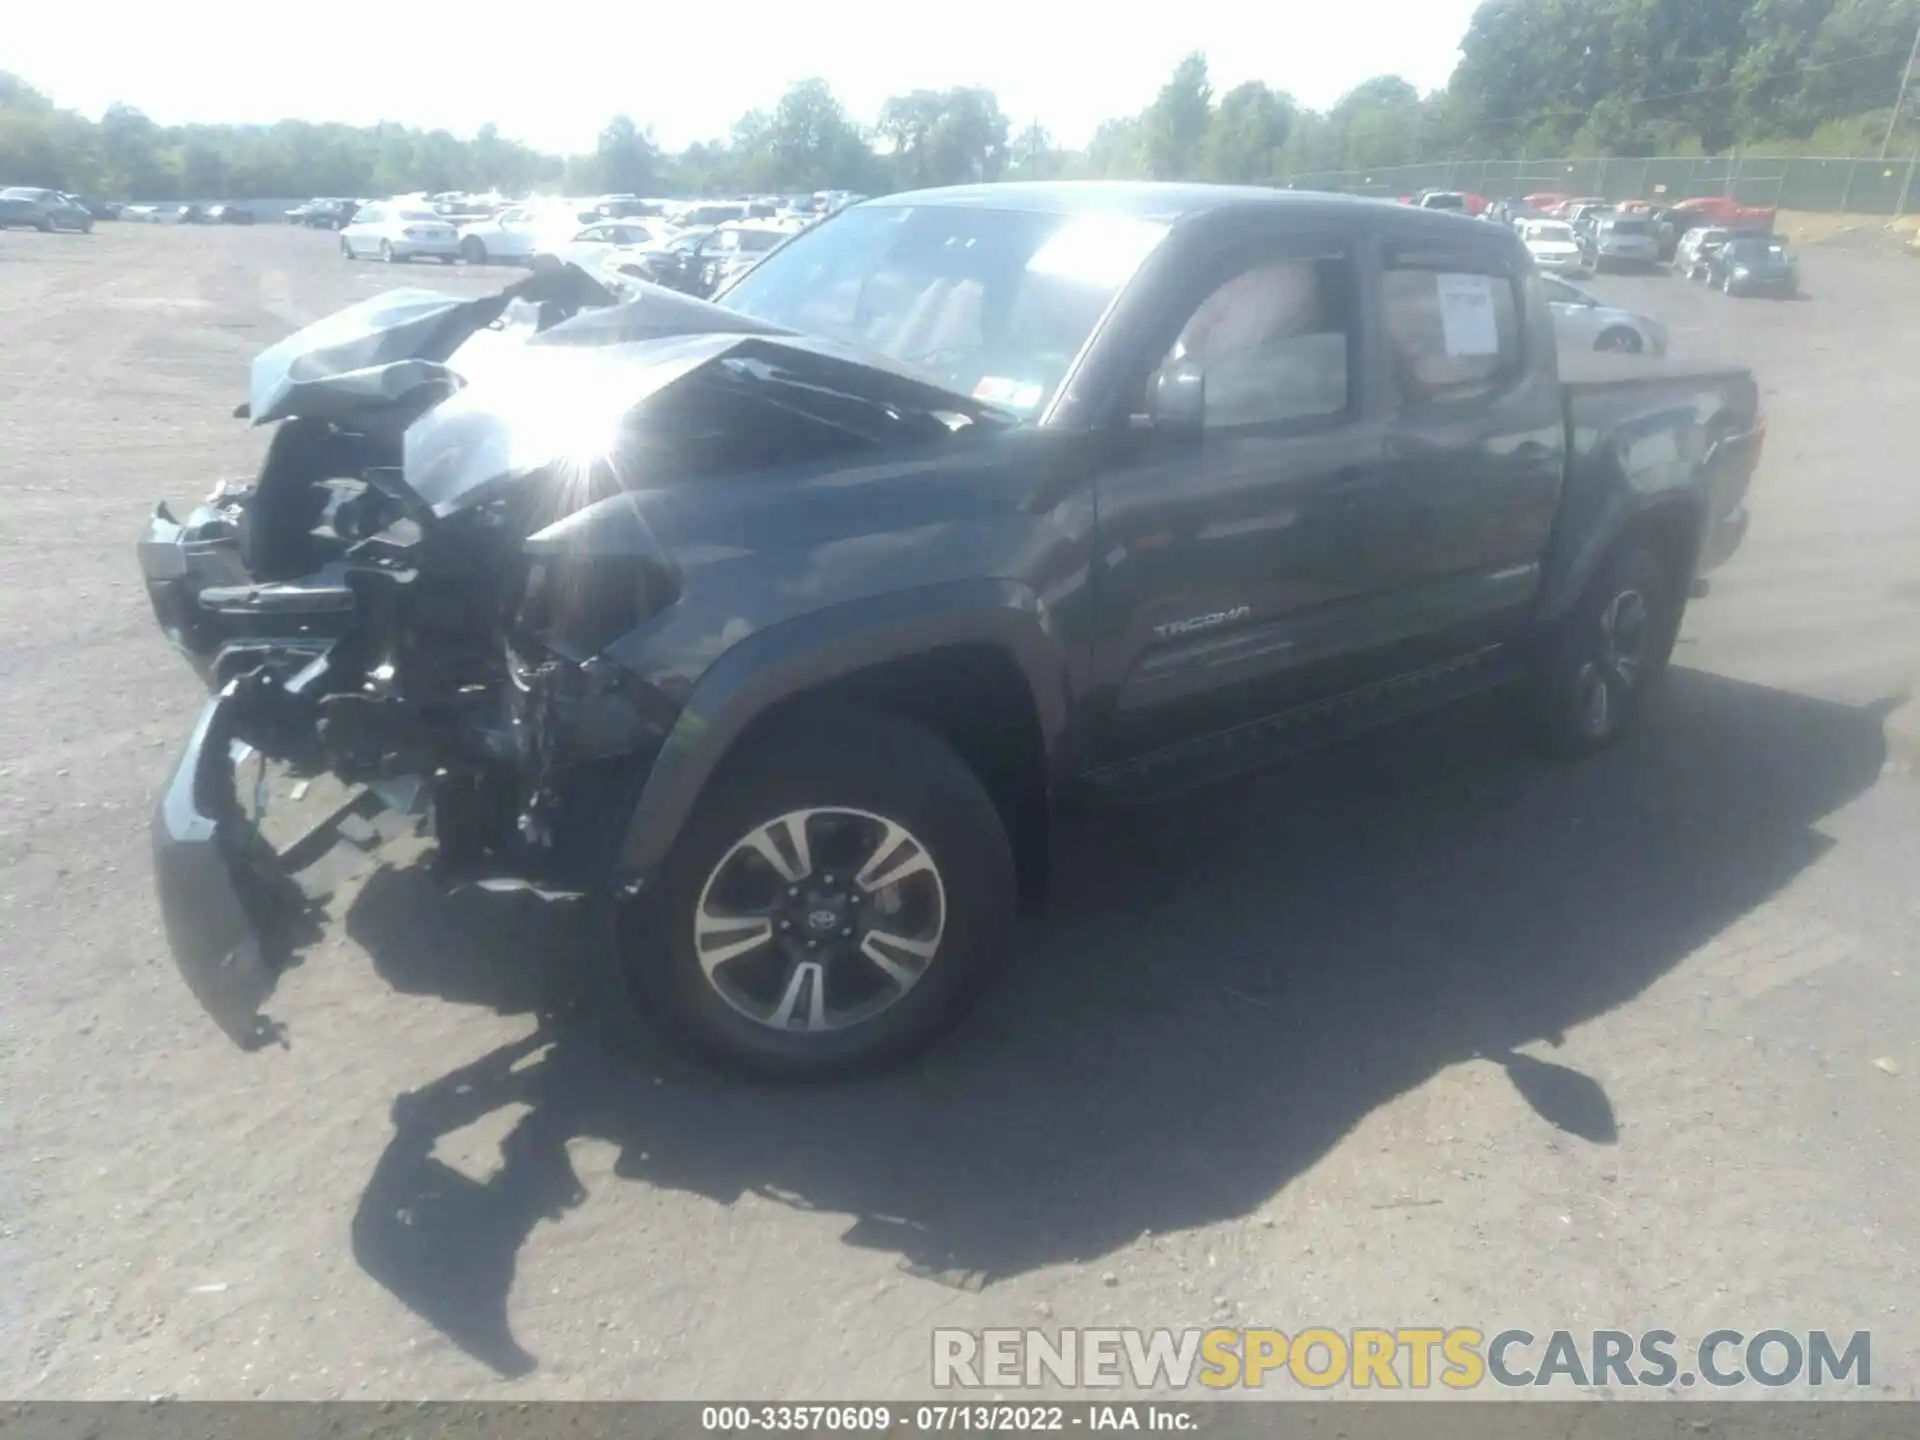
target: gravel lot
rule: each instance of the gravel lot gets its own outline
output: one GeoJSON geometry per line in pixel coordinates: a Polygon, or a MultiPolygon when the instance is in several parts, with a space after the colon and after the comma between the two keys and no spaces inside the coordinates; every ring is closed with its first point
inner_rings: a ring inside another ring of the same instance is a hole
{"type": "Polygon", "coordinates": [[[1756,364],[1774,417],[1752,539],[1694,609],[1660,713],[1630,748],[1578,769],[1521,760],[1472,712],[1438,718],[1226,793],[1083,828],[1054,913],[1031,929],[1011,981],[921,1068],[875,1084],[812,1090],[753,1089],[690,1070],[614,1019],[568,916],[510,896],[435,897],[402,857],[341,888],[329,937],[280,987],[291,1048],[241,1056],[198,1015],[167,959],[147,876],[147,810],[201,697],[152,624],[131,545],[154,498],[192,502],[217,475],[251,471],[263,438],[231,418],[250,355],[291,328],[396,281],[482,292],[509,272],[347,265],[323,234],[102,225],[93,236],[0,233],[0,451],[8,461],[0,677],[0,1395],[12,1397],[899,1397],[926,1393],[931,1325],[1422,1325],[1873,1330],[1875,1388],[1916,1393],[1920,1286],[1920,788],[1885,747],[1881,718],[1920,666],[1920,468],[1913,459],[1920,265],[1867,247],[1810,249],[1804,303],[1736,302],[1663,276],[1593,286],[1668,319],[1681,350],[1756,364]]]}

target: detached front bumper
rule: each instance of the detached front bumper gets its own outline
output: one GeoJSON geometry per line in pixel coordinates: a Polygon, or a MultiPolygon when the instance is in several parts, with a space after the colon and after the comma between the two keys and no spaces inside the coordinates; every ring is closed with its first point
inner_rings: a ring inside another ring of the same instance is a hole
{"type": "Polygon", "coordinates": [[[170,950],[183,979],[208,1015],[242,1049],[255,1049],[273,1038],[273,1029],[258,1012],[271,993],[291,943],[290,925],[304,908],[304,900],[269,849],[250,828],[235,797],[232,723],[238,703],[232,686],[205,706],[156,808],[151,828],[156,889],[170,950]]]}

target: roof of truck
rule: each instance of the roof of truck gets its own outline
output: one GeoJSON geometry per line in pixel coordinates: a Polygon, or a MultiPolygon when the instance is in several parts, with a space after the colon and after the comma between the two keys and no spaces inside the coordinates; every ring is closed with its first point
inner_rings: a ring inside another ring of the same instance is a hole
{"type": "Polygon", "coordinates": [[[956,206],[1066,214],[1083,213],[1119,214],[1143,220],[1173,221],[1209,211],[1266,207],[1302,212],[1357,213],[1405,224],[1454,227],[1467,222],[1458,212],[1423,210],[1388,201],[1326,192],[1282,190],[1266,187],[1177,182],[1007,182],[945,187],[894,194],[863,202],[863,208],[911,206],[956,206]]]}

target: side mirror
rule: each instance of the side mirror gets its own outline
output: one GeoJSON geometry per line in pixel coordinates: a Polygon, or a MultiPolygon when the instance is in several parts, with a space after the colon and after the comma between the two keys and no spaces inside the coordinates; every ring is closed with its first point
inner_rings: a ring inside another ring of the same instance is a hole
{"type": "Polygon", "coordinates": [[[1147,417],[1154,429],[1183,434],[1197,434],[1204,429],[1206,410],[1206,385],[1204,371],[1191,361],[1182,360],[1164,366],[1154,374],[1149,390],[1147,417]]]}

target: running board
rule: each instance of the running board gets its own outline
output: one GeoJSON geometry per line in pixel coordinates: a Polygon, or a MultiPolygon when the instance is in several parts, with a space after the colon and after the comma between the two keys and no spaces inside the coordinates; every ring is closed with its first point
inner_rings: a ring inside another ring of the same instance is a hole
{"type": "Polygon", "coordinates": [[[1073,788],[1096,800],[1152,801],[1233,778],[1504,685],[1520,678],[1521,664],[1511,645],[1492,645],[1439,664],[1085,772],[1075,778],[1073,788]]]}

